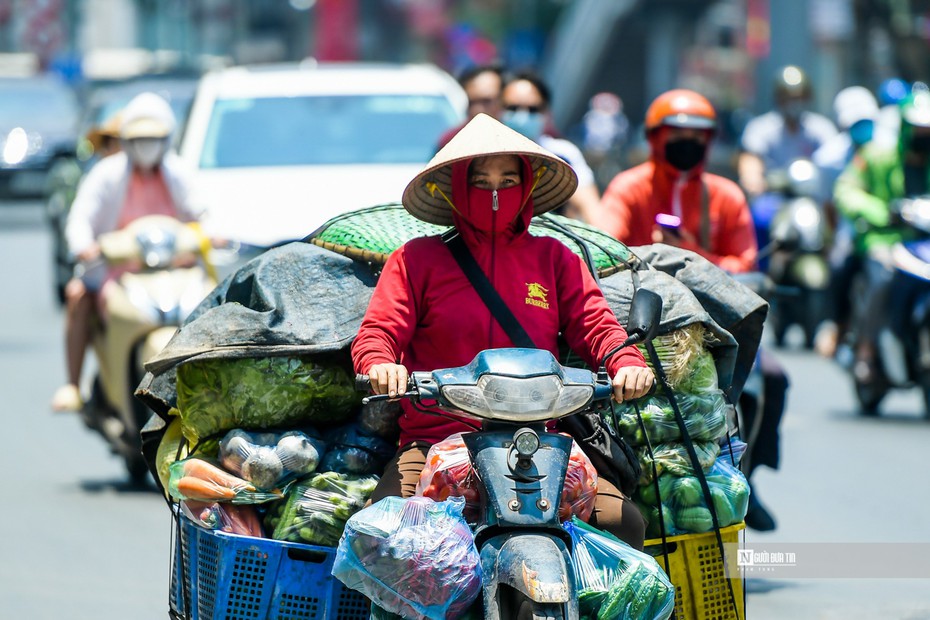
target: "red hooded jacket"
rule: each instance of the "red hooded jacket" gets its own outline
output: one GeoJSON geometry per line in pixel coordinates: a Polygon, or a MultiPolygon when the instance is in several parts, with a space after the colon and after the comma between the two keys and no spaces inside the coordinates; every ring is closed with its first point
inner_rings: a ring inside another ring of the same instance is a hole
{"type": "Polygon", "coordinates": [[[681,227],[700,241],[702,194],[706,185],[710,225],[709,248],[704,248],[697,244],[680,244],[683,248],[700,254],[723,269],[732,273],[748,272],[756,268],[757,244],[752,216],[744,195],[739,186],[724,177],[704,172],[702,164],[684,174],[664,160],[664,132],[661,127],[651,138],[653,157],[647,162],[618,174],[606,188],[601,200],[604,220],[597,223],[606,231],[629,246],[653,244],[652,232],[657,227],[656,216],[660,213],[675,215],[681,218],[681,227]]]}
{"type": "MultiPolygon", "coordinates": [[[[466,365],[480,350],[515,346],[493,317],[441,239],[435,236],[410,240],[390,256],[382,272],[351,351],[356,372],[367,373],[372,364],[401,362],[411,372],[466,365]]],[[[561,332],[569,346],[594,368],[602,357],[621,344],[627,336],[583,262],[566,246],[553,238],[532,236],[527,231],[534,207],[529,196],[517,219],[495,237],[484,233],[468,224],[467,161],[454,164],[452,197],[458,211],[453,215],[457,229],[490,281],[537,346],[558,356],[558,337],[561,332]]],[[[417,440],[435,443],[457,432],[471,430],[465,424],[419,412],[404,400],[402,405],[400,446],[417,440]]],[[[613,377],[621,366],[646,366],[643,356],[632,346],[608,359],[608,372],[613,377]]],[[[524,160],[524,179],[532,178],[531,166],[524,160]]],[[[531,190],[524,182],[526,195],[531,190]]]]}

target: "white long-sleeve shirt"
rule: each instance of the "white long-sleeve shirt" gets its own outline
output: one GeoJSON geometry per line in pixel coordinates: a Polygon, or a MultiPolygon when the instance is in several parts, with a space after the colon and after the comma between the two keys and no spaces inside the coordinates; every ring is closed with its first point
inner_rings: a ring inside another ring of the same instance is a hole
{"type": "MultiPolygon", "coordinates": [[[[116,230],[121,210],[125,200],[131,173],[131,165],[126,154],[122,152],[104,158],[96,163],[82,180],[70,210],[65,230],[65,235],[71,255],[77,255],[92,245],[101,234],[116,230]]],[[[187,175],[179,158],[169,151],[161,165],[161,171],[179,219],[183,221],[200,221],[204,214],[189,203],[187,175]]]]}

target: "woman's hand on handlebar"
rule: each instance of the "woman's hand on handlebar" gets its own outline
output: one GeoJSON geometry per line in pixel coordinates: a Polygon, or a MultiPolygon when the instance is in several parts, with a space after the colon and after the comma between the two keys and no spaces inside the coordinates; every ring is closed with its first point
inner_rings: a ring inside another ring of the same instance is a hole
{"type": "Polygon", "coordinates": [[[646,395],[655,383],[655,378],[652,370],[648,367],[630,366],[623,366],[614,377],[612,381],[613,389],[613,397],[616,402],[622,402],[639,398],[646,395]]]}
{"type": "Polygon", "coordinates": [[[403,394],[407,391],[409,375],[407,370],[403,365],[390,363],[376,364],[370,367],[368,371],[368,375],[373,393],[381,395],[386,394],[391,397],[396,397],[403,394]]]}

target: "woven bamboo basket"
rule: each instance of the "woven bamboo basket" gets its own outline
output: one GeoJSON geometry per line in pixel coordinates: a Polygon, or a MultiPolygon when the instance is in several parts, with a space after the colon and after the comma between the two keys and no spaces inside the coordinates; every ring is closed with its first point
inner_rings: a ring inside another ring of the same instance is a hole
{"type": "MultiPolygon", "coordinates": [[[[334,217],[308,236],[305,241],[360,261],[379,266],[383,265],[392,252],[411,239],[418,237],[443,234],[448,227],[428,223],[411,216],[400,203],[391,203],[354,211],[334,217]]],[[[605,232],[576,220],[553,214],[543,214],[532,219],[529,234],[556,238],[564,243],[584,260],[589,258],[600,277],[605,277],[629,267],[638,260],[628,248],[605,232]]]]}

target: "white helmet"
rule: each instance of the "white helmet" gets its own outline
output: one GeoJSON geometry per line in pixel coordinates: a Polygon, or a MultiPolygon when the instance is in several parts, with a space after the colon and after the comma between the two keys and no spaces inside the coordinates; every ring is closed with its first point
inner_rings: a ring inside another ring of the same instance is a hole
{"type": "Polygon", "coordinates": [[[876,120],[879,114],[879,108],[876,98],[869,89],[861,86],[851,86],[838,92],[834,99],[834,110],[838,124],[841,130],[847,130],[855,123],[864,120],[876,120]]]}
{"type": "Polygon", "coordinates": [[[141,138],[166,138],[172,134],[175,128],[176,122],[174,114],[169,104],[160,96],[151,92],[146,92],[138,95],[129,102],[123,112],[120,136],[123,140],[129,140],[141,138]]]}

